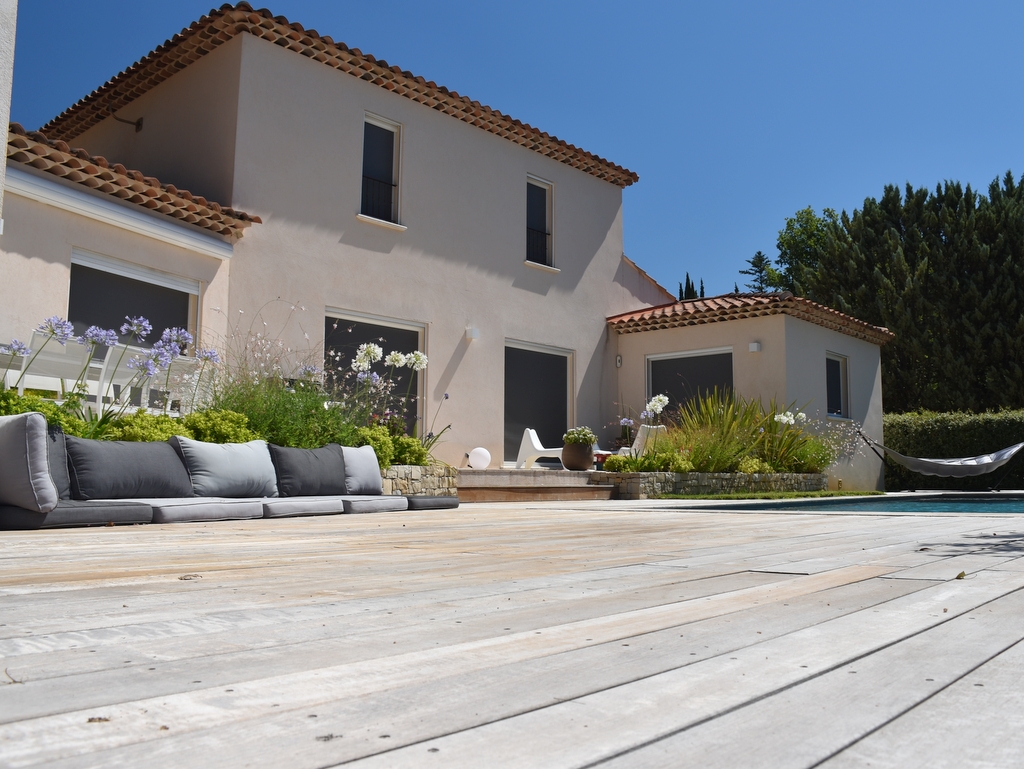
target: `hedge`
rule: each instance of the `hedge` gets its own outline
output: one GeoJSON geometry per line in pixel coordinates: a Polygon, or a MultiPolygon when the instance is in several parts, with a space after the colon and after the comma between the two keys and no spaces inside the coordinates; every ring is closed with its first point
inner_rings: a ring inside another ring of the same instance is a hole
{"type": "MultiPolygon", "coordinates": [[[[1024,409],[994,413],[975,414],[956,412],[948,413],[922,412],[885,415],[883,420],[884,442],[887,447],[907,456],[926,458],[947,458],[975,456],[993,452],[1024,441],[1024,409]]],[[[914,473],[886,458],[886,490],[923,489],[946,489],[984,491],[998,484],[1000,489],[1024,489],[1024,449],[1007,464],[991,473],[970,478],[945,478],[914,473]]]]}

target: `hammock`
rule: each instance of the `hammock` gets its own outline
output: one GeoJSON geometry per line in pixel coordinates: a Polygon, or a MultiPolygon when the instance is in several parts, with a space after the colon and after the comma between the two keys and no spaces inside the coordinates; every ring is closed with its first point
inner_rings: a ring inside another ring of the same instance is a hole
{"type": "Polygon", "coordinates": [[[943,459],[932,459],[908,457],[892,450],[862,434],[860,435],[873,449],[876,445],[899,464],[915,472],[926,475],[945,477],[965,477],[983,475],[994,471],[1009,462],[1024,446],[1024,442],[1009,447],[993,453],[974,457],[943,459]]]}

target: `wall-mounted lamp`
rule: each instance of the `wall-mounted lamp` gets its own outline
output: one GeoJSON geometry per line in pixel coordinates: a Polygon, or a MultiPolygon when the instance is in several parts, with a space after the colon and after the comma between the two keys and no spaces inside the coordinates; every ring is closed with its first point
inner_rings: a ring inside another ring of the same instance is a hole
{"type": "Polygon", "coordinates": [[[622,356],[617,354],[615,364],[616,362],[616,368],[621,368],[622,364],[622,356]]]}
{"type": "Polygon", "coordinates": [[[760,342],[750,342],[749,345],[749,352],[753,353],[757,353],[761,352],[762,347],[760,342]]]}
{"type": "Polygon", "coordinates": [[[465,338],[470,341],[475,340],[480,338],[480,331],[477,327],[469,326],[465,330],[465,338]]]}

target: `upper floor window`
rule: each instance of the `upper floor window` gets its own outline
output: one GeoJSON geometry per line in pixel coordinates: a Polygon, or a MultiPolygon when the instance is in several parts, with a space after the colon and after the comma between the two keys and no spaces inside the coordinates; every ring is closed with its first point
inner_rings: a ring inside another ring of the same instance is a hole
{"type": "Polygon", "coordinates": [[[551,266],[553,265],[551,226],[551,208],[552,188],[550,184],[531,177],[527,184],[527,246],[526,261],[551,266]]]}
{"type": "Polygon", "coordinates": [[[365,216],[393,223],[398,223],[398,164],[399,126],[380,119],[367,116],[364,128],[361,213],[365,216]]]}
{"type": "Polygon", "coordinates": [[[826,357],[827,411],[829,416],[848,418],[850,417],[849,407],[847,357],[828,353],[826,357]]]}

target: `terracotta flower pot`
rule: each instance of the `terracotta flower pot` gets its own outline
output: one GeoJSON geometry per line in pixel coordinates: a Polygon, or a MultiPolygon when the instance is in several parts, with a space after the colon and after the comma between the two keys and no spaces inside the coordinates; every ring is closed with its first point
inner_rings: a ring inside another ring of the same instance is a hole
{"type": "Polygon", "coordinates": [[[562,451],[561,459],[564,469],[579,471],[588,470],[593,469],[594,459],[594,453],[593,446],[589,444],[573,443],[564,444],[562,451]]]}

